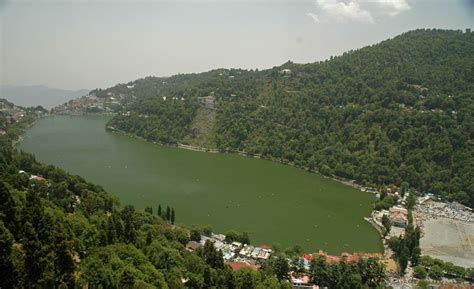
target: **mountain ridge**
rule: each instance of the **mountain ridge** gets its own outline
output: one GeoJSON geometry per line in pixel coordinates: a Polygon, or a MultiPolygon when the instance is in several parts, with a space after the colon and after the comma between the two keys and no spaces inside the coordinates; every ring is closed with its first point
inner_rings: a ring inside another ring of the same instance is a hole
{"type": "Polygon", "coordinates": [[[181,74],[165,78],[149,77],[103,90],[98,89],[91,92],[105,98],[106,94],[120,94],[133,97],[109,124],[120,130],[154,141],[172,144],[206,145],[224,152],[245,152],[315,170],[323,174],[353,179],[365,185],[381,187],[392,185],[399,186],[407,181],[409,187],[422,192],[431,192],[448,199],[474,206],[474,187],[470,181],[474,176],[474,152],[471,145],[474,134],[472,121],[474,81],[473,77],[474,57],[474,37],[472,32],[433,29],[410,31],[385,41],[318,62],[307,64],[296,64],[291,62],[266,70],[219,69],[197,74],[181,74]],[[206,128],[207,135],[199,134],[193,121],[198,114],[202,120],[202,108],[215,112],[212,129],[206,128]]]}

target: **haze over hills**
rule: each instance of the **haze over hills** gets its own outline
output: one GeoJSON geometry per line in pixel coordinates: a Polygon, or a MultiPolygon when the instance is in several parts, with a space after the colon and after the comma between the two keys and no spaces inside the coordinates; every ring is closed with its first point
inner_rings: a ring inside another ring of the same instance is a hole
{"type": "Polygon", "coordinates": [[[41,85],[24,86],[6,85],[0,85],[0,97],[8,100],[18,105],[26,107],[36,106],[40,105],[47,109],[51,109],[53,107],[66,102],[70,100],[87,94],[89,90],[83,89],[75,91],[53,88],[41,85]]]}
{"type": "Polygon", "coordinates": [[[368,186],[401,185],[413,187],[422,192],[430,192],[467,204],[474,205],[474,150],[472,145],[474,121],[472,117],[474,82],[474,32],[432,29],[412,31],[375,45],[352,51],[326,61],[308,64],[287,63],[269,70],[220,69],[198,74],[181,74],[167,78],[151,77],[117,85],[109,89],[92,91],[99,97],[132,96],[137,98],[123,108],[123,112],[110,121],[110,127],[154,141],[173,144],[180,143],[217,149],[221,151],[244,152],[318,171],[324,174],[350,178],[368,186]]]}

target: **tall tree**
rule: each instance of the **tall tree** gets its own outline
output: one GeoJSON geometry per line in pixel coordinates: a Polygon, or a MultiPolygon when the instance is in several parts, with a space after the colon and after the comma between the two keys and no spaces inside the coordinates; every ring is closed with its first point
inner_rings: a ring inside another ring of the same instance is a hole
{"type": "Polygon", "coordinates": [[[159,203],[157,212],[158,216],[163,217],[162,212],[161,203],[160,205],[159,203]]]}
{"type": "Polygon", "coordinates": [[[170,218],[171,224],[174,224],[175,222],[175,211],[173,207],[171,210],[171,214],[170,218]]]}
{"type": "Polygon", "coordinates": [[[4,223],[0,219],[0,272],[2,272],[2,276],[0,279],[0,288],[13,288],[17,287],[16,284],[16,279],[17,279],[14,266],[12,262],[11,256],[13,241],[13,236],[10,232],[5,226],[4,223]]]}
{"type": "Polygon", "coordinates": [[[170,221],[171,215],[171,211],[169,206],[167,206],[166,211],[166,220],[169,221],[170,221]]]}
{"type": "Polygon", "coordinates": [[[385,213],[382,217],[382,224],[385,230],[384,229],[384,234],[385,236],[390,232],[391,228],[392,225],[390,220],[389,218],[385,213]]]}
{"type": "Polygon", "coordinates": [[[134,207],[130,205],[126,205],[123,209],[121,213],[121,217],[124,223],[124,233],[125,241],[128,243],[135,243],[137,234],[136,232],[135,215],[135,211],[134,207]]]}

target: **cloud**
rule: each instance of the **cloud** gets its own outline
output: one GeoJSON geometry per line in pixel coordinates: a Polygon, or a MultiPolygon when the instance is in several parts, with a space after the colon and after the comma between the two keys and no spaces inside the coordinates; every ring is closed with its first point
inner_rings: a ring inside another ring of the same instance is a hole
{"type": "Polygon", "coordinates": [[[406,0],[378,0],[376,1],[382,9],[384,13],[389,15],[393,17],[404,11],[408,10],[411,8],[406,0]]]}
{"type": "Polygon", "coordinates": [[[361,7],[359,1],[355,0],[352,0],[344,2],[336,0],[317,0],[316,5],[325,13],[332,17],[341,22],[352,21],[371,23],[373,23],[374,19],[369,11],[361,7]]]}
{"type": "Polygon", "coordinates": [[[317,15],[313,13],[309,12],[310,13],[306,13],[305,15],[311,18],[312,18],[312,20],[316,23],[320,22],[318,15],[317,15]]]}

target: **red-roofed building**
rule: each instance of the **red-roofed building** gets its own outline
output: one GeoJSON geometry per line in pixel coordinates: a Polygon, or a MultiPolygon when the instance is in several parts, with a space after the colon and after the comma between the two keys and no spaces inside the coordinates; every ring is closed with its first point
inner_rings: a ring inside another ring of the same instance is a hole
{"type": "Polygon", "coordinates": [[[226,262],[225,264],[230,266],[234,272],[245,268],[249,268],[254,271],[258,271],[258,267],[254,265],[249,264],[244,262],[226,262]]]}
{"type": "Polygon", "coordinates": [[[271,249],[269,245],[265,244],[263,244],[259,246],[260,248],[268,250],[269,249],[271,249]]]}
{"type": "Polygon", "coordinates": [[[318,256],[321,256],[325,258],[326,263],[332,264],[337,263],[339,263],[341,260],[347,262],[345,263],[349,263],[356,262],[360,257],[359,255],[347,253],[345,252],[340,255],[342,256],[336,256],[328,255],[324,252],[320,250],[318,253],[318,256]]]}
{"type": "Polygon", "coordinates": [[[29,179],[32,180],[40,182],[42,182],[46,180],[41,176],[31,175],[29,179]]]}
{"type": "Polygon", "coordinates": [[[313,257],[311,254],[304,253],[303,258],[308,261],[312,261],[313,257]]]}
{"type": "Polygon", "coordinates": [[[474,285],[470,284],[442,284],[437,288],[440,289],[474,289],[474,285]]]}
{"type": "Polygon", "coordinates": [[[350,263],[358,261],[360,256],[358,255],[350,254],[345,252],[341,254],[341,256],[346,263],[350,263]]]}

